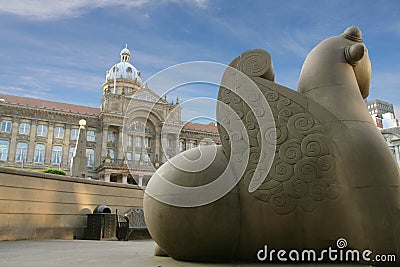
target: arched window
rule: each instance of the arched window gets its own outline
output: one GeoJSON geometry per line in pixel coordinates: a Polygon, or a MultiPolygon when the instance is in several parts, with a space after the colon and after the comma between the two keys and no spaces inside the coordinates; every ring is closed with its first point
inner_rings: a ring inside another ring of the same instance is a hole
{"type": "Polygon", "coordinates": [[[39,163],[43,164],[44,163],[45,151],[45,145],[43,144],[36,144],[34,154],[34,161],[35,163],[39,163]]]}
{"type": "Polygon", "coordinates": [[[179,151],[181,152],[185,150],[186,149],[186,145],[184,140],[180,140],[179,143],[179,151]]]}
{"type": "Polygon", "coordinates": [[[72,147],[72,145],[69,149],[68,164],[69,165],[71,165],[71,160],[75,151],[75,147],[72,147]]]}
{"type": "Polygon", "coordinates": [[[62,160],[62,146],[53,146],[52,155],[52,164],[60,164],[62,160]]]}
{"type": "Polygon", "coordinates": [[[127,67],[126,72],[126,78],[132,79],[132,68],[131,67],[127,67]]]}
{"type": "Polygon", "coordinates": [[[0,160],[5,161],[7,160],[8,156],[9,145],[9,141],[4,140],[0,140],[0,160]]]}
{"type": "Polygon", "coordinates": [[[26,158],[27,154],[28,144],[24,142],[20,142],[17,144],[16,157],[16,161],[19,162],[26,162],[26,158]]]}

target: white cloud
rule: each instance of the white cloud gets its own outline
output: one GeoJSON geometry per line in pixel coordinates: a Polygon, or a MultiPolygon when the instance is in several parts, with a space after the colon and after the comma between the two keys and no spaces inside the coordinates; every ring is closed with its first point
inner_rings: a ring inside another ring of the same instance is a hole
{"type": "MultiPolygon", "coordinates": [[[[24,0],[18,1],[0,0],[0,12],[6,13],[10,13],[36,20],[49,20],[67,17],[76,17],[91,11],[92,10],[98,8],[103,8],[117,6],[129,8],[133,8],[171,3],[182,3],[195,6],[195,7],[203,9],[207,7],[207,0],[165,0],[161,1],[153,0],[115,0],[111,1],[107,0],[70,0],[66,1],[54,0],[24,0]]],[[[146,18],[150,15],[148,13],[144,13],[146,18]]]]}
{"type": "Polygon", "coordinates": [[[10,13],[35,19],[43,20],[54,19],[60,17],[73,17],[78,16],[90,10],[97,8],[102,8],[113,5],[114,6],[119,6],[136,7],[141,6],[148,2],[148,0],[132,0],[128,1],[118,0],[111,1],[99,0],[73,0],[65,1],[43,0],[21,1],[4,1],[0,1],[0,11],[10,13]]]}
{"type": "Polygon", "coordinates": [[[25,88],[17,86],[0,86],[0,93],[5,94],[23,96],[21,97],[26,97],[42,99],[48,99],[53,95],[48,91],[50,90],[32,90],[29,88],[25,88]]]}

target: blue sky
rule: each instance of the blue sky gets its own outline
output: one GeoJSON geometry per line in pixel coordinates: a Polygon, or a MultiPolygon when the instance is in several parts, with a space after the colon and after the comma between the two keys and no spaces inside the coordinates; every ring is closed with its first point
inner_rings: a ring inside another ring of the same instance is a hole
{"type": "MultiPolygon", "coordinates": [[[[398,1],[324,1],[259,1],[153,0],[81,0],[59,1],[54,0],[10,1],[0,0],[0,93],[12,94],[98,107],[102,94],[101,85],[104,81],[106,70],[119,61],[119,52],[127,42],[132,54],[132,63],[141,71],[144,80],[172,65],[195,60],[210,61],[227,64],[240,53],[253,48],[263,48],[271,53],[274,64],[276,81],[295,90],[302,64],[308,52],[323,39],[340,34],[344,29],[353,24],[360,27],[371,57],[373,72],[370,100],[377,98],[390,102],[400,109],[400,5],[398,1]]],[[[196,96],[215,97],[216,87],[200,86],[189,86],[188,90],[177,90],[174,94],[179,94],[182,100],[196,96]]]]}

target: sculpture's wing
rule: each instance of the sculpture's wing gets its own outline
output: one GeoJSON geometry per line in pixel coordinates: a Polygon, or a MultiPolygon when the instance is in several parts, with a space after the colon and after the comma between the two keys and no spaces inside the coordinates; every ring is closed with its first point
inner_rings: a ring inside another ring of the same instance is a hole
{"type": "Polygon", "coordinates": [[[306,211],[312,211],[318,202],[327,199],[334,199],[338,197],[338,186],[335,177],[338,156],[336,146],[328,129],[324,126],[326,122],[334,122],[339,120],[318,103],[297,92],[273,82],[273,69],[269,54],[265,51],[256,49],[242,54],[229,65],[245,74],[259,91],[249,90],[249,81],[238,79],[238,75],[228,69],[224,75],[217,99],[223,103],[217,103],[217,116],[218,126],[220,137],[225,153],[230,156],[232,136],[236,134],[233,130],[230,112],[234,111],[242,120],[249,139],[250,149],[249,161],[240,185],[246,187],[251,195],[257,199],[273,205],[275,211],[280,214],[287,214],[299,207],[306,211]],[[227,105],[231,110],[226,110],[227,105]]]}

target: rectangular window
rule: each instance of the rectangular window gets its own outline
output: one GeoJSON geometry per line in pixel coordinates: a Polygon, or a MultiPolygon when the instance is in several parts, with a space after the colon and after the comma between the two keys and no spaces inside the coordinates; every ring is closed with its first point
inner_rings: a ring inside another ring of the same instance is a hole
{"type": "Polygon", "coordinates": [[[93,167],[94,165],[94,150],[92,149],[86,149],[87,165],[89,167],[93,167]]]}
{"type": "Polygon", "coordinates": [[[190,142],[189,145],[189,149],[196,147],[196,143],[192,142],[190,142]]]}
{"type": "Polygon", "coordinates": [[[27,154],[28,144],[24,142],[20,142],[17,144],[16,157],[16,161],[19,162],[26,162],[26,158],[27,154]]]}
{"type": "Polygon", "coordinates": [[[142,137],[140,136],[136,136],[136,147],[142,147],[142,137]]]}
{"type": "Polygon", "coordinates": [[[64,136],[64,128],[62,127],[58,126],[54,128],[54,137],[57,138],[63,138],[64,136]]]}
{"type": "Polygon", "coordinates": [[[28,123],[24,122],[20,124],[19,133],[19,134],[28,135],[29,135],[30,131],[30,123],[28,123]]]}
{"type": "Polygon", "coordinates": [[[116,158],[115,157],[115,153],[114,149],[108,149],[108,156],[112,159],[116,158]]]}
{"type": "Polygon", "coordinates": [[[173,144],[173,142],[172,138],[168,138],[167,141],[167,146],[168,148],[172,148],[173,144]]]}
{"type": "Polygon", "coordinates": [[[41,124],[39,124],[37,128],[37,136],[43,136],[43,137],[47,136],[47,125],[41,124]]]}
{"type": "Polygon", "coordinates": [[[71,165],[73,155],[75,151],[75,147],[70,147],[69,150],[68,161],[68,165],[71,165]]]}
{"type": "Polygon", "coordinates": [[[116,138],[116,136],[115,132],[111,131],[108,131],[107,140],[109,142],[115,142],[116,138]]]}
{"type": "Polygon", "coordinates": [[[78,139],[79,129],[77,128],[72,128],[71,130],[71,134],[70,139],[72,140],[76,140],[78,139]]]}
{"type": "Polygon", "coordinates": [[[8,157],[9,146],[9,142],[4,140],[0,140],[0,160],[2,161],[6,161],[8,157]]]}
{"type": "Polygon", "coordinates": [[[62,146],[53,146],[52,155],[52,164],[60,164],[62,160],[62,146]]]}
{"type": "Polygon", "coordinates": [[[145,154],[144,158],[144,162],[149,163],[150,163],[150,158],[148,154],[145,154]]]}
{"type": "Polygon", "coordinates": [[[140,161],[141,157],[141,153],[135,153],[135,161],[138,162],[140,161]]]}
{"type": "Polygon", "coordinates": [[[126,154],[126,158],[128,161],[132,161],[132,152],[127,152],[126,154]]]}
{"type": "Polygon", "coordinates": [[[181,140],[179,143],[179,151],[181,152],[185,150],[185,141],[181,140]]]}
{"type": "Polygon", "coordinates": [[[37,163],[44,163],[45,151],[45,145],[43,144],[36,144],[34,154],[34,162],[37,163]]]}
{"type": "Polygon", "coordinates": [[[93,130],[88,130],[87,133],[87,141],[90,142],[95,142],[95,131],[93,130]]]}
{"type": "Polygon", "coordinates": [[[0,128],[1,132],[11,133],[9,132],[11,132],[12,122],[13,121],[7,120],[3,120],[1,123],[1,130],[0,128]]]}
{"type": "Polygon", "coordinates": [[[128,135],[127,144],[127,146],[132,147],[133,145],[133,136],[132,135],[128,135]]]}

